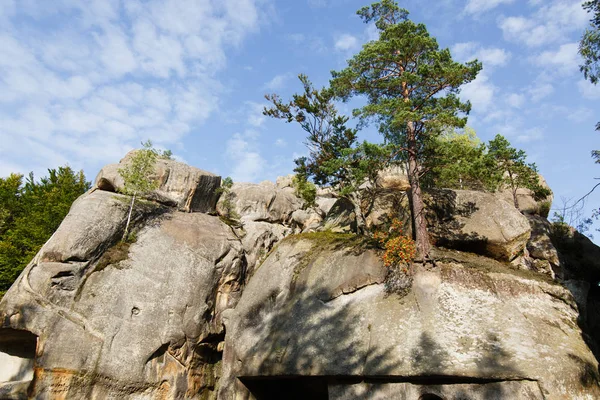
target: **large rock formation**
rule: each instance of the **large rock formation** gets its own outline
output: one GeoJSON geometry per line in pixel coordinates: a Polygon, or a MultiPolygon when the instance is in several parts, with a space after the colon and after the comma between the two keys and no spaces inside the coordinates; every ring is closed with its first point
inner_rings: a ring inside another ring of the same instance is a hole
{"type": "MultiPolygon", "coordinates": [[[[220,177],[210,173],[174,160],[159,158],[156,163],[155,172],[153,178],[158,181],[158,188],[145,196],[171,206],[177,206],[181,211],[192,212],[206,212],[211,213],[215,212],[215,208],[218,197],[216,190],[220,185],[220,177]]],[[[102,168],[95,180],[95,187],[101,190],[121,192],[124,187],[124,181],[118,170],[125,167],[130,163],[135,150],[129,153],[117,164],[110,164],[102,168]]]]}
{"type": "MultiPolygon", "coordinates": [[[[350,234],[354,223],[353,209],[327,189],[319,188],[316,207],[309,207],[295,194],[290,177],[258,184],[236,183],[218,199],[220,177],[170,160],[160,160],[154,175],[161,186],[137,205],[133,214],[134,241],[121,242],[130,198],[117,193],[123,184],[115,164],[103,168],[94,189],[75,201],[68,216],[0,302],[0,399],[280,399],[588,399],[600,397],[597,358],[600,339],[600,249],[573,232],[559,240],[544,217],[522,215],[513,204],[495,195],[469,191],[436,191],[429,196],[428,226],[437,245],[454,250],[435,249],[432,265],[415,264],[412,288],[401,296],[393,293],[392,273],[381,265],[380,252],[369,239],[350,234]]],[[[401,171],[386,171],[381,178],[387,186],[368,208],[367,223],[371,229],[384,229],[393,217],[402,220],[410,233],[409,210],[401,171]]]]}
{"type": "Polygon", "coordinates": [[[184,213],[150,204],[141,210],[135,243],[119,243],[129,202],[122,196],[103,191],[96,191],[79,198],[62,225],[22,274],[2,301],[0,311],[0,351],[9,354],[18,374],[27,376],[27,360],[36,358],[29,395],[39,399],[72,398],[201,398],[214,390],[218,376],[215,366],[220,360],[216,355],[224,334],[221,319],[221,312],[236,305],[244,279],[245,261],[241,245],[229,227],[215,217],[199,213],[184,213]],[[24,353],[21,349],[25,346],[34,350],[24,353]]]}
{"type": "Polygon", "coordinates": [[[285,240],[257,271],[245,290],[237,307],[225,316],[227,334],[224,359],[225,370],[220,393],[224,399],[277,398],[277,391],[289,385],[295,392],[290,398],[364,399],[419,398],[427,394],[450,399],[557,399],[598,398],[600,394],[596,359],[584,341],[577,323],[577,308],[571,292],[541,275],[526,273],[489,259],[451,251],[436,251],[436,268],[416,270],[412,292],[402,298],[386,292],[384,282],[386,273],[376,252],[344,237],[333,241],[329,234],[317,234],[285,240]]]}

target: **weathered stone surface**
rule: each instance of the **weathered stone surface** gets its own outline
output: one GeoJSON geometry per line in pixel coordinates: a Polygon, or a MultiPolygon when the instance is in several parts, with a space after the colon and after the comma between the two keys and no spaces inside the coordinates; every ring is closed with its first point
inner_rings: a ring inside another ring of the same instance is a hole
{"type": "Polygon", "coordinates": [[[81,262],[88,261],[102,253],[109,246],[119,239],[123,232],[127,216],[130,201],[129,197],[99,190],[95,190],[85,194],[74,202],[69,213],[54,234],[42,248],[38,255],[40,263],[49,262],[81,262]]]}
{"type": "Polygon", "coordinates": [[[513,259],[524,250],[530,236],[530,227],[526,218],[512,205],[491,194],[482,192],[462,190],[438,190],[429,192],[426,201],[428,208],[428,228],[436,245],[490,255],[496,259],[509,261],[513,259]]]}
{"type": "Polygon", "coordinates": [[[338,199],[334,197],[322,197],[318,196],[315,201],[320,210],[322,211],[323,215],[326,215],[331,209],[338,199]]]}
{"type": "MultiPolygon", "coordinates": [[[[272,182],[266,181],[259,184],[243,183],[234,183],[231,189],[229,199],[233,206],[234,211],[239,215],[242,222],[251,221],[258,221],[276,223],[289,223],[291,220],[292,213],[302,207],[302,200],[297,197],[288,191],[282,189],[278,189],[272,182]]],[[[221,199],[217,207],[219,214],[224,215],[226,211],[223,205],[224,199],[221,199]]]]}
{"type": "MultiPolygon", "coordinates": [[[[536,200],[532,190],[525,188],[518,188],[516,194],[518,206],[518,209],[525,214],[541,216],[545,218],[547,217],[553,200],[553,193],[544,198],[536,200]]],[[[511,190],[509,189],[498,191],[497,196],[514,205],[514,198],[511,190]]],[[[539,180],[539,184],[544,188],[550,190],[550,188],[544,178],[538,174],[539,180]]]]}
{"type": "Polygon", "coordinates": [[[354,205],[348,200],[344,198],[338,198],[327,214],[323,223],[323,229],[332,231],[333,232],[352,232],[356,231],[356,216],[354,210],[354,205]]]}
{"type": "Polygon", "coordinates": [[[380,383],[398,383],[365,388],[395,395],[381,398],[400,398],[399,393],[417,393],[424,388],[440,395],[458,395],[463,388],[478,398],[492,398],[489,393],[505,393],[508,398],[582,399],[600,397],[597,362],[582,337],[575,302],[568,290],[551,282],[543,275],[515,270],[487,258],[455,252],[437,252],[437,268],[430,270],[417,269],[411,293],[402,298],[386,294],[382,285],[383,267],[375,254],[354,245],[349,248],[334,242],[326,245],[314,235],[309,239],[283,241],[254,275],[235,310],[228,311],[225,319],[227,332],[220,399],[248,398],[247,387],[241,384],[259,376],[273,383],[282,377],[336,377],[325,382],[331,395],[337,394],[342,398],[378,398],[368,396],[344,397],[353,381],[375,379],[380,383]]]}
{"type": "Polygon", "coordinates": [[[395,383],[364,383],[354,384],[350,383],[330,385],[328,389],[329,400],[351,400],[362,399],[377,400],[400,399],[428,399],[435,400],[439,399],[474,400],[506,399],[533,400],[541,400],[546,399],[537,382],[529,381],[506,381],[502,382],[471,384],[433,384],[395,383]]]}
{"type": "Polygon", "coordinates": [[[292,215],[292,221],[294,222],[301,232],[307,232],[316,231],[321,225],[323,219],[317,210],[313,209],[301,209],[293,212],[292,215]]]}
{"type": "MultiPolygon", "coordinates": [[[[219,343],[223,340],[221,316],[226,309],[234,307],[240,295],[244,277],[244,258],[241,244],[230,228],[217,218],[205,214],[173,212],[151,221],[137,233],[137,242],[126,246],[119,258],[105,259],[105,252],[99,250],[104,245],[100,236],[84,244],[78,252],[69,253],[69,246],[76,248],[86,237],[84,230],[72,231],[71,243],[52,247],[47,245],[25,270],[0,303],[0,340],[15,329],[38,336],[33,397],[38,399],[79,398],[99,399],[120,397],[134,399],[177,398],[208,398],[217,385],[220,367],[219,343]],[[71,254],[81,254],[86,263],[68,261],[71,254]],[[43,261],[46,254],[62,254],[51,262],[43,261]],[[52,294],[61,290],[71,294],[65,297],[52,294]]],[[[76,214],[82,227],[89,226],[96,217],[91,213],[79,213],[79,203],[65,221],[66,225],[76,214]]],[[[114,195],[107,192],[96,192],[81,201],[114,195]]]]}
{"type": "Polygon", "coordinates": [[[411,222],[411,212],[406,192],[393,190],[380,191],[375,198],[369,212],[366,217],[366,221],[367,227],[373,231],[382,228],[389,223],[395,218],[404,223],[405,229],[405,234],[410,235],[412,231],[411,222]]]}
{"type": "MultiPolygon", "coordinates": [[[[200,212],[211,213],[215,212],[215,208],[218,197],[216,191],[220,186],[220,177],[210,173],[173,160],[157,159],[154,178],[159,184],[158,189],[144,196],[150,199],[160,201],[168,205],[176,205],[179,210],[187,212],[200,212]]],[[[126,155],[118,164],[110,164],[101,169],[95,180],[95,185],[99,190],[120,191],[124,188],[124,182],[118,170],[127,165],[135,150],[126,155]]]]}
{"type": "Polygon", "coordinates": [[[264,260],[275,244],[291,233],[291,229],[279,224],[272,224],[264,222],[255,222],[249,221],[244,224],[243,233],[241,240],[245,252],[247,263],[247,270],[246,274],[248,279],[252,276],[256,267],[264,260]]]}
{"type": "Polygon", "coordinates": [[[406,170],[403,166],[399,165],[395,165],[387,168],[382,171],[378,174],[378,185],[383,189],[389,189],[401,191],[406,191],[410,189],[410,185],[407,174],[406,170]]]}

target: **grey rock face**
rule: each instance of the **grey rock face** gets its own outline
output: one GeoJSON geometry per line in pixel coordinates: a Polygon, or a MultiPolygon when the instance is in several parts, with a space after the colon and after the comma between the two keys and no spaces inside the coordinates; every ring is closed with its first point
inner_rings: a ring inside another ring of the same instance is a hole
{"type": "MultiPolygon", "coordinates": [[[[234,183],[231,189],[229,200],[232,203],[234,211],[238,214],[242,222],[251,221],[256,221],[288,224],[291,220],[292,213],[302,207],[302,201],[288,190],[276,188],[278,187],[271,182],[266,181],[259,184],[243,183],[234,183]]],[[[225,215],[226,211],[223,202],[226,199],[221,198],[217,207],[218,211],[221,215],[225,215]]]]}
{"type": "Polygon", "coordinates": [[[391,189],[399,191],[406,191],[410,189],[410,185],[407,174],[406,170],[403,166],[399,165],[395,165],[387,168],[380,172],[378,176],[378,183],[382,189],[391,189]]]}
{"type": "Polygon", "coordinates": [[[113,193],[97,191],[79,199],[59,229],[22,274],[0,303],[0,351],[14,359],[15,350],[27,344],[34,349],[22,362],[35,358],[35,376],[30,390],[35,399],[81,398],[94,399],[122,397],[133,399],[176,398],[209,398],[217,385],[220,367],[220,343],[223,339],[222,313],[237,304],[244,279],[245,261],[241,244],[229,227],[216,218],[205,214],[173,212],[146,221],[138,231],[136,243],[111,246],[119,236],[126,208],[113,193]],[[12,340],[2,347],[3,338],[11,336],[12,340]]]}
{"type": "MultiPolygon", "coordinates": [[[[218,195],[216,191],[220,186],[220,177],[210,173],[173,160],[157,159],[154,178],[159,182],[159,188],[145,197],[164,203],[170,206],[176,206],[180,211],[214,213],[218,195]]],[[[95,187],[101,190],[116,191],[123,190],[124,182],[118,170],[127,165],[135,151],[131,151],[117,164],[110,164],[101,169],[95,180],[95,187]]]]}
{"type": "Polygon", "coordinates": [[[324,220],[324,229],[334,232],[352,232],[356,230],[356,216],[354,210],[354,205],[348,200],[344,198],[338,198],[328,212],[324,220]]]}
{"type": "Polygon", "coordinates": [[[256,267],[263,261],[271,250],[278,242],[291,233],[291,229],[278,224],[272,224],[264,222],[255,222],[249,221],[244,224],[241,240],[245,253],[247,264],[247,269],[246,274],[248,278],[252,276],[256,267]]]}
{"type": "MultiPolygon", "coordinates": [[[[544,218],[548,217],[549,207],[552,203],[553,199],[553,194],[548,195],[546,198],[540,199],[535,199],[534,192],[526,188],[518,188],[516,194],[518,206],[518,209],[525,214],[542,216],[544,218]]],[[[497,193],[497,196],[502,198],[514,205],[514,198],[511,190],[507,189],[497,193]]],[[[539,184],[546,189],[550,189],[545,180],[541,175],[538,175],[539,179],[539,184]]]]}
{"type": "Polygon", "coordinates": [[[313,381],[305,380],[303,387],[341,399],[404,398],[417,399],[419,395],[457,396],[467,393],[475,398],[548,399],[570,399],[595,398],[599,396],[597,361],[584,341],[577,323],[577,307],[568,289],[545,280],[543,275],[526,275],[490,259],[458,252],[436,252],[437,266],[434,270],[416,270],[412,292],[402,298],[386,294],[382,282],[385,272],[377,255],[370,250],[357,250],[356,246],[326,245],[316,237],[310,240],[286,240],[270,255],[248,284],[237,307],[225,316],[227,331],[224,358],[224,372],[220,394],[221,399],[249,399],[256,393],[278,387],[283,377],[323,377],[313,381]]]}
{"type": "Polygon", "coordinates": [[[496,259],[508,261],[512,260],[524,250],[530,236],[530,227],[527,219],[512,205],[491,194],[476,191],[456,190],[438,190],[430,192],[427,199],[428,213],[428,226],[432,237],[437,245],[488,255],[496,259]]]}

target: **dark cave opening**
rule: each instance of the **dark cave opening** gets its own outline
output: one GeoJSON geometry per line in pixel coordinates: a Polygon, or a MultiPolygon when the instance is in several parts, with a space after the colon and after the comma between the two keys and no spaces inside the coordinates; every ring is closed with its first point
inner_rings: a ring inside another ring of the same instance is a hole
{"type": "Polygon", "coordinates": [[[326,378],[318,377],[289,377],[271,378],[240,378],[240,380],[248,389],[257,400],[280,400],[283,392],[287,400],[304,400],[308,399],[315,400],[328,400],[328,383],[326,378]]]}

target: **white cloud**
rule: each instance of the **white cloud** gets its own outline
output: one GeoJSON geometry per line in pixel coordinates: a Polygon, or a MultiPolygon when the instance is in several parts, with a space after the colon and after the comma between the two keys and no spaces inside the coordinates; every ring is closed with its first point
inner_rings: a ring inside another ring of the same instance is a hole
{"type": "Polygon", "coordinates": [[[512,93],[506,97],[506,101],[508,105],[514,108],[520,108],[524,105],[525,101],[525,96],[521,94],[512,93]]]}
{"type": "Polygon", "coordinates": [[[570,74],[578,71],[578,67],[580,60],[578,53],[578,43],[568,43],[561,45],[556,51],[545,51],[538,55],[532,58],[533,63],[541,67],[554,73],[563,74],[570,74]]]}
{"type": "Polygon", "coordinates": [[[236,133],[227,141],[226,148],[226,154],[230,161],[233,165],[229,174],[236,182],[252,182],[257,180],[262,174],[266,165],[266,162],[257,149],[256,145],[253,141],[253,137],[246,132],[245,134],[236,133]]]}
{"type": "Polygon", "coordinates": [[[266,89],[274,91],[282,89],[290,78],[291,74],[287,73],[285,74],[281,74],[277,75],[264,85],[266,89]]]}
{"type": "Polygon", "coordinates": [[[484,66],[503,66],[510,60],[511,56],[510,52],[509,52],[504,49],[493,47],[483,47],[479,44],[475,42],[465,42],[461,43],[458,43],[453,46],[451,50],[454,57],[458,60],[463,62],[470,61],[474,59],[477,59],[482,62],[484,66]]]}
{"type": "Polygon", "coordinates": [[[245,103],[247,110],[247,124],[252,127],[257,128],[262,127],[262,126],[267,118],[263,115],[264,104],[255,102],[247,101],[245,103]]]}
{"type": "Polygon", "coordinates": [[[540,128],[530,128],[532,129],[527,129],[521,132],[516,138],[517,142],[522,143],[527,143],[540,140],[544,137],[543,132],[540,128]]]}
{"type": "MultiPolygon", "coordinates": [[[[584,122],[590,119],[593,115],[594,114],[592,110],[586,107],[581,107],[576,109],[570,110],[568,110],[567,114],[567,118],[572,121],[576,123],[584,122]]],[[[598,94],[599,96],[600,99],[600,90],[598,94]]]]}
{"type": "Polygon", "coordinates": [[[151,138],[159,147],[178,143],[191,129],[211,116],[219,106],[219,96],[223,90],[215,75],[226,65],[226,52],[230,47],[238,46],[245,37],[259,28],[262,13],[267,3],[260,0],[127,0],[92,0],[84,2],[62,0],[54,2],[12,1],[0,1],[0,22],[3,28],[0,39],[0,156],[3,165],[18,165],[28,163],[21,170],[52,167],[67,161],[74,166],[92,162],[104,163],[117,159],[132,146],[137,146],[142,139],[151,138]],[[18,148],[36,152],[35,158],[25,156],[18,148]]]}
{"type": "Polygon", "coordinates": [[[515,1],[513,0],[468,0],[468,1],[465,7],[464,12],[468,14],[480,14],[487,11],[491,10],[503,4],[509,4],[515,1]]]}
{"type": "Polygon", "coordinates": [[[287,142],[283,139],[279,138],[275,141],[274,145],[277,147],[278,147],[282,148],[287,146],[287,142]]]}
{"type": "Polygon", "coordinates": [[[497,89],[490,81],[488,77],[483,70],[475,80],[463,86],[460,95],[461,99],[471,101],[473,107],[473,111],[478,112],[485,112],[492,106],[494,99],[494,95],[497,89]]]}
{"type": "Polygon", "coordinates": [[[558,42],[563,42],[570,32],[579,32],[583,30],[588,23],[589,17],[585,11],[581,6],[581,2],[577,1],[566,2],[561,0],[555,0],[541,7],[533,14],[529,17],[519,16],[504,17],[499,20],[499,26],[503,32],[505,39],[523,44],[532,47],[558,42]]]}
{"type": "Polygon", "coordinates": [[[552,84],[548,83],[540,83],[527,89],[527,92],[534,103],[541,100],[552,94],[554,92],[554,88],[552,84]]]}
{"type": "Polygon", "coordinates": [[[358,39],[354,36],[350,34],[342,34],[336,38],[334,46],[336,50],[341,51],[350,51],[354,49],[358,46],[358,39]]]}
{"type": "Polygon", "coordinates": [[[586,80],[580,79],[577,84],[579,91],[582,95],[584,97],[588,99],[595,100],[600,99],[600,85],[595,85],[586,80]]]}

